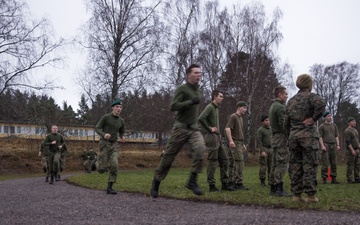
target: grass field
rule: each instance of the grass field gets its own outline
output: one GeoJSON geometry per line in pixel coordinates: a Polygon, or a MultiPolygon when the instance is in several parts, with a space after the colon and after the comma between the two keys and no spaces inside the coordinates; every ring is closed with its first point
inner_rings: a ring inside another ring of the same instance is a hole
{"type": "MultiPolygon", "coordinates": [[[[206,172],[201,173],[198,180],[199,185],[206,193],[202,196],[196,196],[190,191],[184,187],[189,175],[189,168],[172,168],[169,173],[166,179],[161,183],[159,196],[172,198],[198,201],[215,202],[222,204],[249,205],[263,206],[277,208],[286,208],[302,210],[310,209],[321,210],[346,211],[360,211],[360,184],[347,184],[345,177],[345,165],[338,166],[338,180],[342,183],[337,185],[331,184],[322,184],[319,181],[317,197],[321,200],[317,204],[295,203],[288,197],[275,197],[269,195],[269,187],[261,187],[258,177],[258,167],[254,166],[246,167],[244,173],[244,185],[251,189],[247,191],[221,192],[215,193],[208,193],[208,186],[206,182],[206,172]]],[[[140,193],[149,196],[150,189],[154,171],[153,169],[143,169],[145,170],[127,171],[119,171],[117,183],[113,186],[116,191],[122,191],[140,193]]],[[[68,178],[68,181],[75,184],[93,189],[106,190],[108,173],[102,174],[95,173],[88,174],[82,174],[74,176],[68,178]]],[[[290,180],[286,174],[284,189],[290,193],[290,180]]],[[[217,170],[217,185],[220,189],[219,175],[217,170]]],[[[321,181],[320,176],[318,173],[318,180],[321,181]]]]}

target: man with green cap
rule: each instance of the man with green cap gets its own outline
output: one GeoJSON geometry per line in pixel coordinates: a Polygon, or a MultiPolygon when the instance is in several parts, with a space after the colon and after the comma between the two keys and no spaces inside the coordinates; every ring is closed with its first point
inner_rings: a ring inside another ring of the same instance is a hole
{"type": "Polygon", "coordinates": [[[270,195],[282,197],[288,197],[292,195],[286,192],[285,192],[283,187],[284,181],[284,177],[286,173],[288,167],[289,155],[289,151],[287,145],[287,136],[284,128],[285,108],[285,104],[288,98],[288,94],[286,88],[282,86],[276,86],[273,91],[275,99],[271,106],[269,110],[269,117],[271,125],[272,137],[271,135],[272,158],[269,180],[270,188],[270,195]]]}
{"type": "Polygon", "coordinates": [[[266,173],[269,179],[272,158],[271,137],[271,133],[270,120],[268,116],[266,115],[262,115],[260,119],[262,125],[257,131],[256,135],[256,139],[257,147],[259,151],[259,165],[260,163],[259,174],[260,181],[261,186],[266,186],[265,182],[266,178],[266,173]]]}
{"type": "Polygon", "coordinates": [[[346,174],[348,184],[349,183],[360,183],[360,166],[359,139],[358,131],[355,129],[356,125],[356,121],[354,117],[349,117],[347,121],[349,126],[345,129],[344,136],[347,149],[346,151],[347,165],[346,174]],[[355,177],[355,182],[354,180],[355,177]]]}
{"type": "Polygon", "coordinates": [[[323,114],[324,122],[318,127],[319,133],[319,140],[321,148],[321,162],[322,166],[321,171],[321,176],[323,180],[323,184],[326,184],[327,180],[328,172],[328,167],[330,163],[330,169],[331,173],[330,174],[332,179],[331,184],[340,184],[336,179],[337,175],[337,152],[335,151],[340,151],[339,138],[339,134],[337,126],[332,121],[332,114],[327,111],[323,114]]]}
{"type": "Polygon", "coordinates": [[[124,143],[125,141],[124,132],[125,134],[125,125],[124,120],[119,116],[123,108],[121,100],[116,100],[111,104],[112,112],[107,114],[103,116],[97,124],[95,128],[96,133],[100,135],[101,139],[99,143],[100,152],[97,160],[92,163],[92,170],[95,172],[96,168],[99,173],[103,173],[109,171],[108,181],[107,194],[118,194],[112,187],[115,182],[117,178],[118,162],[119,150],[118,137],[120,137],[120,142],[124,143]]]}
{"type": "Polygon", "coordinates": [[[217,162],[219,162],[220,172],[220,179],[222,183],[222,187],[221,190],[225,190],[230,191],[232,190],[228,183],[229,179],[228,170],[228,165],[229,165],[227,156],[221,141],[220,129],[219,124],[219,107],[223,100],[223,94],[217,90],[213,90],[212,93],[212,102],[208,104],[198,118],[199,122],[205,130],[205,141],[208,154],[207,179],[209,186],[209,192],[217,192],[219,191],[216,187],[215,173],[217,165],[217,162]]]}
{"type": "Polygon", "coordinates": [[[206,149],[204,139],[198,127],[198,115],[200,99],[202,94],[199,86],[199,82],[201,78],[201,71],[200,66],[196,64],[191,64],[186,70],[186,83],[181,85],[176,89],[171,101],[170,108],[171,111],[177,111],[176,120],[173,127],[170,138],[166,145],[164,153],[158,166],[155,171],[150,192],[150,196],[153,198],[157,198],[161,181],[165,179],[176,156],[187,142],[192,150],[192,166],[189,180],[186,184],[186,187],[196,195],[202,195],[203,193],[197,183],[197,176],[201,171],[206,149]]]}
{"type": "Polygon", "coordinates": [[[298,202],[315,203],[319,201],[315,195],[317,191],[314,177],[316,173],[315,169],[318,164],[319,136],[316,125],[316,121],[321,118],[325,110],[325,101],[318,95],[314,93],[311,93],[312,87],[312,79],[310,75],[306,74],[301,74],[296,81],[296,85],[299,89],[298,93],[289,100],[286,107],[285,124],[286,131],[288,135],[290,155],[289,170],[291,173],[291,190],[294,194],[292,200],[298,202]],[[305,199],[300,195],[305,192],[308,196],[305,199]]]}
{"type": "Polygon", "coordinates": [[[244,154],[247,149],[244,143],[244,130],[243,119],[242,117],[246,114],[247,110],[247,104],[243,101],[239,101],[236,105],[236,113],[231,114],[226,126],[225,131],[228,142],[229,168],[229,179],[232,187],[236,190],[250,190],[243,185],[244,154]]]}

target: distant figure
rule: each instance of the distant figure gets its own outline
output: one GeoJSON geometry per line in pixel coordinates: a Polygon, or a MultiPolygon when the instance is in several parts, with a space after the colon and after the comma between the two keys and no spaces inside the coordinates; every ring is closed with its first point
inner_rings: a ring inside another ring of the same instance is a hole
{"type": "Polygon", "coordinates": [[[339,134],[337,126],[332,122],[332,116],[330,112],[325,112],[322,117],[326,120],[318,127],[319,133],[319,140],[321,147],[322,152],[321,153],[321,162],[322,166],[321,171],[321,176],[323,180],[323,184],[326,184],[328,173],[328,167],[330,163],[330,169],[331,173],[330,174],[332,179],[331,184],[337,184],[341,183],[336,180],[337,174],[337,151],[341,150],[339,143],[339,134]]]}
{"type": "Polygon", "coordinates": [[[125,143],[124,131],[125,133],[125,125],[124,121],[120,116],[122,109],[123,109],[121,100],[116,100],[111,104],[112,112],[107,114],[103,116],[97,124],[95,128],[96,133],[100,135],[101,139],[99,143],[100,152],[99,156],[96,161],[92,164],[92,171],[96,170],[100,173],[103,173],[109,171],[107,194],[118,194],[112,187],[115,182],[117,178],[118,162],[119,150],[118,137],[120,137],[120,142],[125,143]]]}
{"type": "Polygon", "coordinates": [[[310,75],[305,74],[298,76],[296,81],[296,85],[299,89],[298,93],[289,100],[286,109],[285,124],[286,130],[289,135],[290,160],[289,164],[291,173],[291,190],[294,194],[292,201],[299,202],[304,201],[308,203],[313,203],[318,202],[318,198],[315,195],[317,191],[314,176],[316,173],[315,169],[318,163],[319,139],[318,141],[319,135],[315,123],[323,114],[325,110],[325,102],[318,94],[311,93],[312,87],[312,79],[310,75]],[[306,199],[303,199],[301,195],[304,191],[307,195],[306,199]]]}
{"type": "Polygon", "coordinates": [[[247,149],[244,143],[244,130],[243,119],[242,117],[246,114],[247,110],[247,104],[243,101],[239,101],[236,105],[236,113],[231,114],[226,126],[225,131],[228,142],[229,156],[229,179],[231,183],[232,188],[236,190],[250,190],[243,185],[244,153],[247,149]]]}
{"type": "Polygon", "coordinates": [[[199,195],[203,194],[197,183],[197,175],[201,172],[204,155],[206,149],[203,137],[198,127],[197,119],[201,95],[201,91],[198,84],[201,78],[201,70],[199,65],[193,64],[186,69],[186,83],[177,88],[171,101],[170,109],[177,112],[176,120],[172,130],[171,136],[168,142],[163,156],[158,166],[155,171],[150,194],[152,198],[157,198],[160,184],[161,181],[165,179],[176,156],[185,144],[186,142],[190,145],[193,152],[193,161],[189,180],[186,185],[187,188],[191,190],[194,194],[199,195]]]}
{"type": "Polygon", "coordinates": [[[49,184],[53,184],[54,180],[54,178],[57,182],[59,180],[58,173],[60,161],[60,157],[61,150],[64,144],[64,140],[62,135],[58,132],[58,128],[56,125],[52,125],[51,129],[51,133],[47,135],[44,141],[44,145],[49,147],[49,165],[51,177],[49,184]]]}
{"type": "Polygon", "coordinates": [[[360,183],[360,157],[359,146],[360,148],[358,131],[355,129],[356,125],[356,121],[354,117],[349,117],[347,121],[348,122],[348,126],[345,130],[344,135],[345,141],[347,148],[346,152],[347,164],[346,175],[348,184],[349,183],[360,183]]]}
{"type": "Polygon", "coordinates": [[[267,176],[269,181],[269,178],[272,158],[271,137],[271,133],[270,120],[268,116],[266,115],[262,115],[260,119],[262,126],[257,130],[256,137],[257,143],[257,147],[259,150],[259,162],[260,166],[259,171],[259,177],[261,186],[266,186],[265,181],[267,176]]]}
{"type": "Polygon", "coordinates": [[[50,176],[49,161],[49,147],[44,145],[44,143],[41,143],[38,155],[41,159],[42,168],[44,172],[45,174],[46,172],[46,177],[45,182],[48,182],[51,175],[50,176]]]}
{"type": "Polygon", "coordinates": [[[88,160],[88,170],[89,174],[91,172],[91,168],[90,168],[92,164],[96,161],[97,157],[97,153],[95,152],[93,148],[89,148],[91,149],[87,152],[88,160]]]}
{"type": "Polygon", "coordinates": [[[81,155],[82,160],[83,162],[82,164],[84,168],[84,172],[86,173],[90,173],[90,166],[91,164],[89,162],[89,158],[88,151],[85,149],[84,149],[81,155]]]}

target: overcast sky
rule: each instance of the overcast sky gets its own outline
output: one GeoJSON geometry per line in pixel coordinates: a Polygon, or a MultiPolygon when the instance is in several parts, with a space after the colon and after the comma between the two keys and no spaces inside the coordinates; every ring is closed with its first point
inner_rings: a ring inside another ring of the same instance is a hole
{"type": "MultiPolygon", "coordinates": [[[[293,68],[295,77],[300,74],[307,73],[313,64],[318,63],[329,65],[343,61],[347,61],[351,63],[360,63],[360,31],[359,27],[360,15],[359,11],[360,7],[360,0],[263,0],[259,2],[264,3],[269,19],[274,8],[279,7],[283,13],[283,17],[280,23],[280,29],[283,35],[283,40],[279,47],[279,54],[282,61],[290,64],[293,68]]],[[[66,38],[71,38],[78,32],[78,28],[87,21],[87,17],[85,7],[82,0],[26,0],[33,15],[38,18],[45,17],[51,21],[57,35],[66,38]]],[[[75,109],[77,109],[81,91],[74,81],[76,75],[82,68],[84,64],[84,56],[72,53],[68,55],[65,68],[56,71],[55,74],[59,74],[58,78],[66,89],[46,93],[55,99],[60,106],[64,100],[75,109]]],[[[248,0],[226,0],[225,5],[239,4],[243,5],[252,1],[248,0]]],[[[218,2],[225,2],[224,0],[218,2]]]]}

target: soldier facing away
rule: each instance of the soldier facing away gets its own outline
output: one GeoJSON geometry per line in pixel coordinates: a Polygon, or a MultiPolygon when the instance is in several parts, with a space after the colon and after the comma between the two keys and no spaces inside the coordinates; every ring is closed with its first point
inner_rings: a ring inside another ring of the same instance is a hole
{"type": "Polygon", "coordinates": [[[299,89],[298,93],[290,99],[287,105],[286,110],[285,124],[286,130],[289,134],[289,138],[290,160],[289,164],[291,173],[291,190],[294,194],[293,201],[299,202],[304,201],[308,203],[318,202],[318,199],[315,195],[317,191],[314,176],[316,172],[315,169],[318,163],[319,137],[315,123],[323,114],[325,110],[325,102],[318,94],[311,93],[312,87],[312,79],[310,75],[304,74],[297,77],[296,85],[299,89]],[[302,199],[301,193],[306,193],[307,195],[306,199],[302,199]]]}
{"type": "Polygon", "coordinates": [[[197,116],[198,114],[200,99],[202,94],[198,84],[201,78],[201,70],[199,65],[193,64],[186,69],[186,83],[181,85],[176,89],[171,101],[170,108],[171,111],[177,111],[176,120],[173,127],[170,138],[167,144],[162,158],[158,166],[155,171],[150,192],[151,198],[157,198],[161,181],[165,179],[176,156],[187,142],[190,146],[192,151],[192,165],[190,177],[186,185],[187,188],[197,195],[202,195],[203,193],[197,183],[197,175],[201,172],[203,163],[204,155],[206,149],[203,137],[199,129],[197,116]]]}

